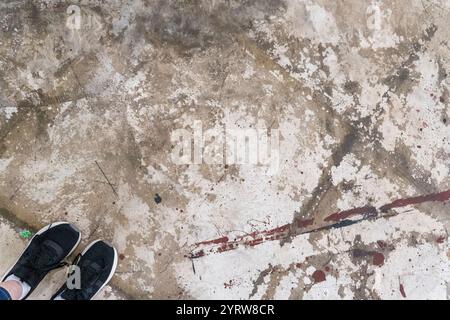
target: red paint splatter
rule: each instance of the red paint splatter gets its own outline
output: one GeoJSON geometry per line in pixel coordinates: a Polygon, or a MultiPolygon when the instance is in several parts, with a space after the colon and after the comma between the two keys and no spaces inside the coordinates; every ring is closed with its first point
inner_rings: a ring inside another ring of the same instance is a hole
{"type": "Polygon", "coordinates": [[[383,254],[379,252],[375,252],[372,257],[372,261],[373,265],[380,266],[384,264],[385,258],[383,254]]]}
{"type": "Polygon", "coordinates": [[[366,207],[361,207],[343,211],[334,213],[325,218],[324,221],[335,221],[335,222],[343,220],[351,216],[364,214],[367,213],[372,214],[376,214],[377,212],[376,208],[371,206],[364,206],[366,207]]]}
{"type": "Polygon", "coordinates": [[[297,220],[297,227],[300,228],[304,228],[313,224],[314,223],[314,219],[306,219],[302,220],[297,220]]]}
{"type": "Polygon", "coordinates": [[[377,243],[380,248],[386,248],[387,244],[383,241],[382,240],[378,240],[377,243]]]}
{"type": "Polygon", "coordinates": [[[437,238],[436,241],[438,243],[444,243],[447,238],[446,236],[441,236],[437,238]]]}
{"type": "Polygon", "coordinates": [[[400,292],[404,299],[405,297],[406,299],[406,295],[403,284],[400,284],[399,287],[400,292]]]}
{"type": "Polygon", "coordinates": [[[218,249],[218,252],[223,252],[231,250],[234,248],[234,244],[232,243],[226,243],[222,244],[218,249]]]}
{"type": "Polygon", "coordinates": [[[245,244],[249,246],[255,246],[262,243],[263,241],[263,239],[261,238],[253,240],[250,241],[247,241],[245,244]]]}
{"type": "Polygon", "coordinates": [[[260,234],[264,232],[264,231],[259,232],[255,231],[254,232],[241,236],[239,236],[235,239],[237,240],[241,240],[247,237],[255,238],[260,235],[260,234]]]}
{"type": "Polygon", "coordinates": [[[321,270],[317,270],[312,274],[313,280],[314,278],[315,283],[318,283],[326,280],[326,276],[324,272],[321,270]]]}
{"type": "Polygon", "coordinates": [[[450,190],[448,190],[443,192],[415,197],[408,198],[396,200],[389,204],[385,205],[379,208],[383,212],[385,212],[389,210],[389,209],[407,206],[407,205],[418,204],[426,202],[435,201],[443,202],[448,200],[449,198],[450,200],[450,190]]]}
{"type": "Polygon", "coordinates": [[[226,236],[223,237],[207,241],[204,241],[197,244],[199,245],[203,245],[216,244],[225,243],[229,241],[229,238],[226,236]]]}
{"type": "MultiPolygon", "coordinates": [[[[328,216],[322,221],[313,219],[297,220],[290,224],[286,224],[269,230],[255,231],[249,234],[244,235],[231,240],[226,236],[216,239],[200,242],[193,245],[197,249],[189,256],[192,258],[198,258],[210,253],[228,251],[236,248],[240,246],[255,246],[268,241],[273,241],[287,238],[290,235],[289,230],[293,230],[294,234],[314,232],[333,225],[334,224],[323,226],[323,222],[338,222],[354,215],[368,215],[373,216],[380,212],[386,212],[390,209],[400,207],[434,201],[444,202],[450,199],[450,190],[437,193],[401,199],[396,200],[379,208],[379,210],[372,206],[365,206],[334,213],[328,216]],[[317,223],[319,227],[315,229],[305,229],[309,226],[317,223]],[[209,249],[199,247],[210,247],[209,249]]],[[[381,263],[381,256],[378,255],[374,264],[381,263]]],[[[378,244],[382,249],[384,244],[378,240],[378,244]]]]}
{"type": "Polygon", "coordinates": [[[282,233],[288,231],[290,227],[290,224],[286,224],[279,227],[263,232],[266,235],[274,235],[272,234],[282,233]]]}

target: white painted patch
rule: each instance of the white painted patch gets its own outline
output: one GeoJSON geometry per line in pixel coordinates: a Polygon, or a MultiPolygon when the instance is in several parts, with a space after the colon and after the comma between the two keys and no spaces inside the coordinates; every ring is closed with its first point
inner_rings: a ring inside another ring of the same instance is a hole
{"type": "Polygon", "coordinates": [[[14,158],[12,157],[10,158],[4,159],[0,159],[0,175],[4,174],[9,165],[13,160],[14,158]]]}
{"type": "Polygon", "coordinates": [[[361,42],[362,47],[366,47],[368,42],[373,49],[388,48],[393,47],[402,39],[394,33],[391,29],[390,21],[390,17],[392,13],[390,9],[383,10],[380,2],[374,1],[367,7],[366,15],[367,13],[367,28],[371,31],[371,35],[368,37],[367,42],[363,40],[361,42]]]}
{"type": "Polygon", "coordinates": [[[1,106],[0,104],[0,112],[4,115],[7,120],[11,119],[12,116],[16,113],[18,112],[17,107],[13,106],[1,106]]]}
{"type": "Polygon", "coordinates": [[[339,184],[344,181],[349,181],[355,179],[355,175],[358,171],[359,166],[361,165],[361,161],[356,158],[354,154],[348,154],[344,156],[344,157],[338,167],[334,166],[331,168],[331,172],[333,185],[337,186],[339,184]]]}
{"type": "Polygon", "coordinates": [[[405,241],[396,245],[396,249],[390,254],[388,259],[382,267],[378,269],[375,277],[374,288],[384,299],[404,299],[399,289],[402,284],[406,299],[439,299],[443,300],[447,299],[447,282],[450,277],[449,261],[445,251],[432,244],[428,243],[419,244],[415,246],[411,246],[405,241]]]}
{"type": "Polygon", "coordinates": [[[314,249],[308,241],[306,236],[300,236],[295,238],[292,242],[281,247],[278,242],[268,242],[252,248],[245,249],[243,248],[194,260],[196,275],[193,275],[191,262],[188,260],[178,264],[175,267],[179,276],[179,284],[185,288],[192,296],[198,299],[210,299],[219,298],[226,299],[249,298],[254,286],[253,283],[257,278],[260,272],[269,267],[269,264],[276,265],[286,268],[294,261],[302,261],[308,256],[314,253],[314,249]],[[240,284],[226,289],[223,283],[228,283],[231,278],[240,284]]]}
{"type": "Polygon", "coordinates": [[[333,14],[320,5],[308,1],[302,2],[304,1],[287,0],[286,18],[288,22],[292,27],[290,31],[292,35],[298,38],[308,38],[317,43],[325,43],[336,44],[340,41],[339,29],[334,18],[333,14]]]}
{"type": "Polygon", "coordinates": [[[248,64],[246,64],[246,67],[243,74],[243,78],[247,80],[251,78],[255,73],[254,69],[253,69],[252,65],[248,64]]]}

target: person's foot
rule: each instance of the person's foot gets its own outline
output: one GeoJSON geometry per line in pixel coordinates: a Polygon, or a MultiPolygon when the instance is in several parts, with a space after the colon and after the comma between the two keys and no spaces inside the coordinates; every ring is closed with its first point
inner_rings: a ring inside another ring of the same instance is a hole
{"type": "Polygon", "coordinates": [[[0,282],[9,281],[16,281],[20,283],[22,287],[22,291],[21,300],[28,297],[50,271],[65,265],[64,259],[68,257],[75,249],[81,240],[81,234],[76,227],[66,222],[57,222],[44,227],[35,234],[22,254],[17,261],[5,275],[1,278],[0,282]]]}
{"type": "MultiPolygon", "coordinates": [[[[76,257],[73,264],[76,268],[72,268],[72,272],[69,276],[76,276],[77,271],[76,270],[78,267],[80,277],[79,288],[69,288],[66,282],[52,297],[53,300],[91,300],[111,279],[116,269],[117,265],[118,257],[116,249],[101,240],[96,240],[89,245],[81,254],[76,257]]],[[[73,282],[76,286],[76,281],[73,282]]]]}

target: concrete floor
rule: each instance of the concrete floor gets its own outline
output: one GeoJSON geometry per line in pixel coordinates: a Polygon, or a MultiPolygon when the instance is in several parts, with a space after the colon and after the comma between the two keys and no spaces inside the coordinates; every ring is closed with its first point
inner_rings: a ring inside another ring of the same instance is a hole
{"type": "MultiPolygon", "coordinates": [[[[450,251],[448,243],[450,200],[450,76],[450,0],[335,1],[325,0],[178,0],[95,1],[14,0],[0,2],[0,273],[7,269],[27,242],[19,236],[21,230],[35,231],[50,222],[64,220],[75,223],[83,233],[82,247],[94,239],[103,238],[115,245],[121,256],[116,276],[99,298],[112,299],[210,299],[448,299],[450,295],[450,251]],[[279,168],[272,173],[265,164],[202,163],[180,164],[174,161],[174,132],[179,129],[193,131],[197,122],[206,130],[265,128],[279,132],[279,168]]],[[[32,297],[45,300],[65,277],[63,269],[47,280],[32,297]]]]}

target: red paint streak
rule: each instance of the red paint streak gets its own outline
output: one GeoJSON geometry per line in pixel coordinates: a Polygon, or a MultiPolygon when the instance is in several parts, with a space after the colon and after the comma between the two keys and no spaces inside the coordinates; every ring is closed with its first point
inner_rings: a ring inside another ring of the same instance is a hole
{"type": "Polygon", "coordinates": [[[238,236],[236,239],[236,240],[240,240],[244,239],[248,237],[255,238],[262,233],[260,232],[255,231],[253,232],[242,236],[238,236]]]}
{"type": "Polygon", "coordinates": [[[223,244],[219,247],[218,252],[223,252],[231,250],[234,248],[234,244],[232,243],[225,243],[223,244]]]}
{"type": "MultiPolygon", "coordinates": [[[[316,223],[322,225],[317,229],[308,229],[304,232],[312,232],[323,228],[323,222],[338,222],[351,216],[369,214],[375,215],[380,211],[385,212],[390,209],[400,207],[434,201],[444,202],[450,199],[450,190],[438,193],[401,199],[396,200],[377,209],[371,206],[365,206],[334,213],[328,216],[322,221],[313,219],[297,220],[290,224],[286,224],[272,229],[253,232],[236,238],[232,241],[226,236],[216,239],[201,242],[194,244],[195,251],[191,253],[190,258],[197,258],[202,257],[207,254],[217,252],[219,253],[235,249],[240,246],[248,246],[252,247],[268,241],[273,241],[287,238],[292,227],[296,232],[300,229],[306,228],[316,223]],[[200,248],[202,247],[210,247],[208,248],[200,248]]],[[[380,252],[374,259],[374,265],[382,265],[384,262],[384,254],[382,259],[380,252]]],[[[381,241],[377,241],[380,248],[384,248],[385,244],[381,241]]]]}
{"type": "Polygon", "coordinates": [[[377,243],[380,248],[386,248],[387,244],[383,241],[382,240],[378,240],[377,243]]]}
{"type": "Polygon", "coordinates": [[[262,232],[266,235],[270,235],[282,233],[289,230],[290,226],[290,224],[286,224],[279,227],[269,230],[262,232]]]}
{"type": "Polygon", "coordinates": [[[441,236],[437,238],[436,241],[438,243],[444,243],[447,238],[446,236],[441,236]]]}
{"type": "Polygon", "coordinates": [[[297,227],[300,228],[304,228],[313,224],[314,223],[314,219],[306,219],[302,220],[297,220],[297,227]]]}
{"type": "Polygon", "coordinates": [[[448,190],[443,192],[415,197],[408,198],[395,200],[391,203],[380,207],[380,211],[385,212],[393,208],[403,207],[409,205],[418,204],[426,202],[438,201],[441,202],[447,201],[450,197],[450,190],[448,190]]]}
{"type": "MultiPolygon", "coordinates": [[[[260,234],[260,232],[256,231],[253,232],[247,235],[248,236],[255,238],[256,236],[260,234]]],[[[241,239],[245,237],[246,236],[242,236],[240,237],[241,239]]]]}
{"type": "Polygon", "coordinates": [[[404,299],[405,297],[406,299],[406,295],[403,284],[400,284],[399,288],[400,292],[404,299]]]}
{"type": "Polygon", "coordinates": [[[245,242],[246,245],[251,246],[255,246],[262,243],[265,240],[262,238],[258,238],[260,239],[257,239],[245,242]]]}
{"type": "Polygon", "coordinates": [[[376,214],[377,212],[376,208],[371,206],[367,206],[363,207],[355,208],[352,209],[334,213],[328,216],[323,220],[326,221],[333,221],[335,222],[343,220],[351,216],[358,215],[360,215],[366,213],[376,214]]]}
{"type": "Polygon", "coordinates": [[[312,274],[313,280],[314,278],[315,283],[318,283],[326,280],[326,276],[324,272],[321,270],[317,270],[312,274]]]}
{"type": "Polygon", "coordinates": [[[229,241],[229,238],[226,236],[223,237],[207,241],[204,241],[197,244],[199,245],[203,245],[216,244],[225,243],[229,241]]]}
{"type": "Polygon", "coordinates": [[[384,264],[385,258],[383,254],[379,252],[375,252],[372,257],[372,261],[373,265],[378,266],[382,266],[384,264]]]}

